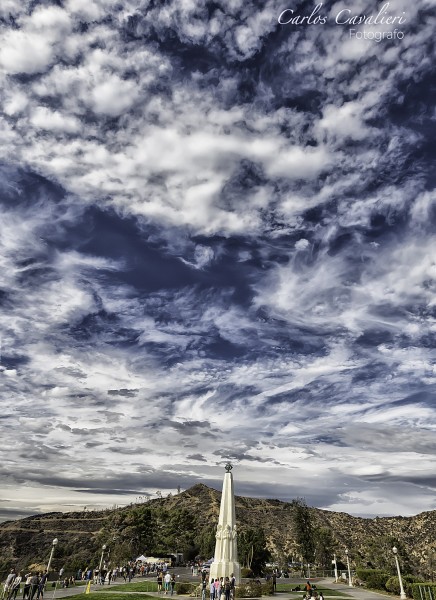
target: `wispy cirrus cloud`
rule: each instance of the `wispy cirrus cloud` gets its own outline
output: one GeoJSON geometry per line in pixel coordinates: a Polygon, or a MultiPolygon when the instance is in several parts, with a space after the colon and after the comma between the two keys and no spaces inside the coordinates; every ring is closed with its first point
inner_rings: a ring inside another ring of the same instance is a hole
{"type": "MultiPolygon", "coordinates": [[[[138,3],[70,0],[61,5],[7,1],[1,5],[1,129],[0,226],[1,382],[8,404],[1,433],[9,452],[2,455],[4,492],[0,513],[5,516],[76,505],[110,505],[201,481],[219,486],[221,462],[233,459],[238,492],[257,495],[302,496],[319,506],[362,514],[408,514],[429,508],[434,501],[433,456],[435,343],[434,187],[432,135],[435,127],[430,93],[433,58],[430,4],[396,2],[390,10],[408,15],[404,39],[377,44],[351,37],[347,28],[333,24],[341,3],[327,3],[322,9],[329,17],[326,26],[278,26],[279,3],[271,0],[261,8],[242,2],[138,3]]],[[[355,4],[356,13],[377,8],[355,4]]]]}

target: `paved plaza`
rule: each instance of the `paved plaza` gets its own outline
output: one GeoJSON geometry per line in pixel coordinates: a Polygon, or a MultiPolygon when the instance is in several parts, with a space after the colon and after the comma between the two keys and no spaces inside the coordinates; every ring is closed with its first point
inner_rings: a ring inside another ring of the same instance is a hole
{"type": "MultiPolygon", "coordinates": [[[[341,583],[335,584],[331,578],[315,578],[310,580],[314,582],[320,587],[327,588],[333,591],[336,590],[342,594],[344,593],[357,600],[382,600],[392,596],[367,590],[361,587],[355,587],[351,588],[346,584],[341,583]]],[[[44,600],[54,600],[73,596],[85,593],[86,585],[76,585],[75,587],[69,588],[58,588],[54,591],[50,588],[46,589],[44,600]]],[[[125,585],[124,581],[122,580],[110,585],[91,584],[91,591],[96,592],[101,591],[106,593],[125,594],[127,600],[129,595],[134,594],[141,594],[145,596],[160,596],[164,597],[164,593],[150,592],[121,591],[121,590],[111,591],[113,586],[125,585]]],[[[285,600],[302,598],[304,592],[282,592],[278,591],[274,596],[261,596],[265,600],[285,600]]],[[[199,582],[199,578],[191,575],[190,570],[180,568],[175,570],[182,581],[199,582]]],[[[286,583],[294,583],[296,585],[305,583],[306,579],[287,579],[286,583]]],[[[135,577],[131,583],[146,581],[146,578],[140,577],[135,577]]],[[[185,595],[181,596],[173,594],[172,599],[177,600],[190,597],[185,595]]],[[[342,596],[333,596],[329,595],[328,600],[336,598],[346,599],[342,596]]],[[[148,577],[147,580],[154,581],[155,577],[148,577]]]]}

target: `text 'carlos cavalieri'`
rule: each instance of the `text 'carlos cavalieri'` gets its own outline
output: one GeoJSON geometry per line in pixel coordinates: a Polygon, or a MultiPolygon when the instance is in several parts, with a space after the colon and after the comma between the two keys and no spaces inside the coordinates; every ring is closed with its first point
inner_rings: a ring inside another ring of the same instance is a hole
{"type": "MultiPolygon", "coordinates": [[[[363,14],[355,14],[352,9],[346,8],[340,10],[334,15],[334,20],[337,25],[359,26],[399,26],[406,22],[405,12],[395,15],[389,13],[389,7],[390,3],[386,2],[377,13],[363,14]]],[[[282,11],[278,18],[279,25],[324,25],[329,21],[329,17],[322,13],[323,3],[319,3],[314,8],[310,14],[296,14],[294,9],[288,8],[282,11]]],[[[396,38],[401,39],[404,37],[404,32],[395,28],[394,30],[382,31],[377,27],[377,31],[363,31],[354,29],[350,29],[350,37],[369,39],[373,39],[377,41],[396,38]]]]}

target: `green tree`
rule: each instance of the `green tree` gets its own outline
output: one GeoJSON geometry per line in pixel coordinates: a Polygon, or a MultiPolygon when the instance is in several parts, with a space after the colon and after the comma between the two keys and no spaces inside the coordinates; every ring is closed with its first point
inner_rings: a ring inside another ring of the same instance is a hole
{"type": "Polygon", "coordinates": [[[315,562],[324,568],[329,569],[331,568],[331,563],[334,552],[337,546],[337,543],[334,538],[331,529],[327,527],[314,528],[315,554],[315,562]]]}
{"type": "Polygon", "coordinates": [[[393,575],[397,574],[395,561],[392,549],[395,546],[398,550],[398,555],[402,573],[407,574],[413,573],[413,568],[408,557],[408,553],[405,548],[403,543],[398,539],[392,536],[378,536],[377,538],[369,541],[362,550],[363,560],[364,566],[375,569],[380,569],[387,573],[393,575]]]}
{"type": "Polygon", "coordinates": [[[111,561],[123,561],[132,558],[145,551],[150,551],[154,541],[155,518],[153,513],[147,506],[139,505],[115,514],[109,521],[108,525],[99,535],[99,545],[106,544],[111,555],[111,561]]]}
{"type": "Polygon", "coordinates": [[[238,555],[242,566],[252,570],[255,575],[261,575],[265,568],[266,564],[270,558],[270,553],[267,548],[265,536],[263,529],[259,528],[251,528],[242,532],[238,537],[238,555]]]}
{"type": "Polygon", "coordinates": [[[171,511],[168,520],[168,525],[167,542],[174,551],[179,551],[184,552],[189,548],[197,545],[195,542],[195,532],[194,523],[191,512],[185,508],[178,508],[171,511]]]}
{"type": "Polygon", "coordinates": [[[292,509],[292,522],[296,543],[298,544],[303,561],[307,564],[309,564],[313,562],[315,558],[315,542],[314,527],[312,521],[311,511],[303,498],[298,498],[291,501],[292,509]]]}
{"type": "Polygon", "coordinates": [[[199,553],[203,558],[208,559],[212,557],[214,553],[216,542],[216,526],[208,526],[200,533],[198,541],[199,541],[199,553]]]}

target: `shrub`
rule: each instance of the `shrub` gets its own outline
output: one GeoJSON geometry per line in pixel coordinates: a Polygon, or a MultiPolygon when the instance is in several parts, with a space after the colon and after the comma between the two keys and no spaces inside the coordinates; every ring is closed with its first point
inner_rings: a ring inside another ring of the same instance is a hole
{"type": "Polygon", "coordinates": [[[422,583],[413,583],[410,585],[411,589],[411,594],[414,600],[433,600],[436,596],[436,584],[431,582],[426,582],[422,583]]]}
{"type": "Polygon", "coordinates": [[[380,570],[374,569],[357,569],[356,574],[359,579],[363,581],[366,587],[375,589],[386,590],[386,583],[391,577],[391,575],[380,570]]]}
{"type": "Polygon", "coordinates": [[[257,598],[261,597],[262,593],[262,583],[254,581],[251,581],[247,583],[242,583],[236,586],[235,591],[235,598],[257,598]]]}
{"type": "MultiPolygon", "coordinates": [[[[404,590],[408,597],[413,597],[413,584],[422,582],[421,579],[412,575],[403,575],[402,578],[404,590]]],[[[391,576],[386,583],[386,587],[387,591],[400,595],[400,586],[398,576],[391,576]]],[[[421,600],[421,598],[418,599],[421,600]]]]}
{"type": "Polygon", "coordinates": [[[241,567],[241,578],[250,578],[254,577],[254,575],[251,569],[243,567],[242,569],[241,567]]]}
{"type": "Polygon", "coordinates": [[[273,583],[272,580],[268,580],[270,581],[263,582],[261,585],[261,591],[262,595],[268,596],[272,596],[274,593],[273,583]]]}
{"type": "Polygon", "coordinates": [[[398,576],[392,576],[387,580],[386,585],[386,590],[393,593],[397,595],[400,595],[400,587],[399,580],[398,576]]]}
{"type": "Polygon", "coordinates": [[[193,591],[194,591],[195,587],[193,584],[185,582],[177,582],[175,588],[176,594],[181,595],[185,594],[189,594],[193,591]]]}

